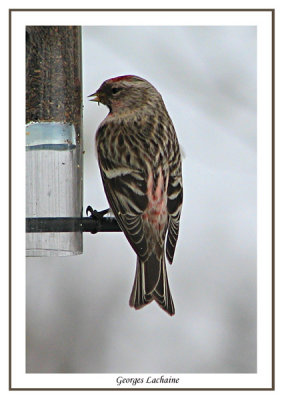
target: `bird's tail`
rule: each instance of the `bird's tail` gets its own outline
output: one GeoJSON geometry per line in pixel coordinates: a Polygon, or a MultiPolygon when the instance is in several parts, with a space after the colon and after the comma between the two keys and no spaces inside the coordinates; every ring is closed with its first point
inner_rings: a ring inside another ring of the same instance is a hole
{"type": "Polygon", "coordinates": [[[158,303],[160,307],[166,311],[170,315],[174,315],[175,313],[174,305],[170,291],[168,281],[164,255],[161,259],[157,259],[153,254],[147,261],[143,262],[137,258],[137,262],[135,279],[129,303],[132,308],[139,309],[146,305],[154,300],[158,303]]]}

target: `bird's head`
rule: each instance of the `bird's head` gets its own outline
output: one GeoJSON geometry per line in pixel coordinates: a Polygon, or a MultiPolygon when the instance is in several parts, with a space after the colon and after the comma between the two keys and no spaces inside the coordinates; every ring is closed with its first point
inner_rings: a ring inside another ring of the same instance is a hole
{"type": "Polygon", "coordinates": [[[161,101],[161,97],[157,90],[146,80],[137,76],[131,75],[125,75],[109,79],[104,82],[96,92],[89,96],[91,101],[93,101],[104,104],[109,108],[111,113],[118,113],[122,114],[130,112],[136,111],[142,107],[154,105],[156,101],[161,101]]]}

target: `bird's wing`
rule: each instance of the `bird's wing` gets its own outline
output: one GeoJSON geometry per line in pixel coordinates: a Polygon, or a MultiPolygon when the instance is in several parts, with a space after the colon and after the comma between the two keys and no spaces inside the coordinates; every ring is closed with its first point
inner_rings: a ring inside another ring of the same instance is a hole
{"type": "Polygon", "coordinates": [[[147,191],[147,179],[144,172],[140,170],[127,167],[116,167],[113,163],[111,169],[108,161],[108,169],[104,168],[104,160],[100,159],[99,162],[105,192],[112,210],[116,218],[118,223],[125,234],[129,242],[138,256],[143,261],[147,260],[148,253],[148,243],[149,239],[145,236],[142,214],[146,209],[148,204],[147,191]]]}
{"type": "Polygon", "coordinates": [[[167,193],[168,198],[167,203],[167,207],[169,215],[169,225],[167,237],[166,248],[166,253],[168,261],[172,263],[175,251],[179,230],[179,226],[181,211],[183,196],[182,178],[181,171],[181,165],[179,152],[177,152],[176,160],[172,161],[170,172],[167,193]]]}

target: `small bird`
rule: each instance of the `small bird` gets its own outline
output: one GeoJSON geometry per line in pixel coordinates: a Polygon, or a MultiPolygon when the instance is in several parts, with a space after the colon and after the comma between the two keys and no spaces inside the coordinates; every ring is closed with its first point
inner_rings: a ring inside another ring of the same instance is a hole
{"type": "Polygon", "coordinates": [[[91,100],[106,105],[109,109],[109,113],[101,123],[96,133],[96,144],[100,171],[107,199],[120,227],[137,255],[136,273],[133,287],[129,302],[130,306],[139,309],[154,300],[170,315],[174,315],[175,309],[168,282],[165,258],[165,241],[167,260],[172,263],[177,242],[183,195],[182,182],[182,171],[180,149],[173,124],[160,94],[151,83],[140,77],[132,75],[125,75],[106,80],[95,93],[89,96],[91,100]]]}

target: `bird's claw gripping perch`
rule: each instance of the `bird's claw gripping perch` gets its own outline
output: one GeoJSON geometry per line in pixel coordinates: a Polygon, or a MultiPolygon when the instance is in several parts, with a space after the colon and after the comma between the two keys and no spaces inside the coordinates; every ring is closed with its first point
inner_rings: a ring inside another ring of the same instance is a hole
{"type": "Polygon", "coordinates": [[[102,220],[104,216],[105,215],[110,212],[110,208],[100,211],[95,210],[89,205],[86,209],[86,215],[95,220],[97,224],[97,228],[92,231],[91,233],[94,234],[100,231],[100,227],[102,220]],[[90,217],[89,215],[90,212],[90,217]]]}
{"type": "Polygon", "coordinates": [[[89,212],[91,214],[89,218],[100,219],[105,215],[110,212],[110,208],[104,209],[106,210],[99,211],[95,210],[90,206],[88,206],[86,210],[87,217],[89,212]]]}

